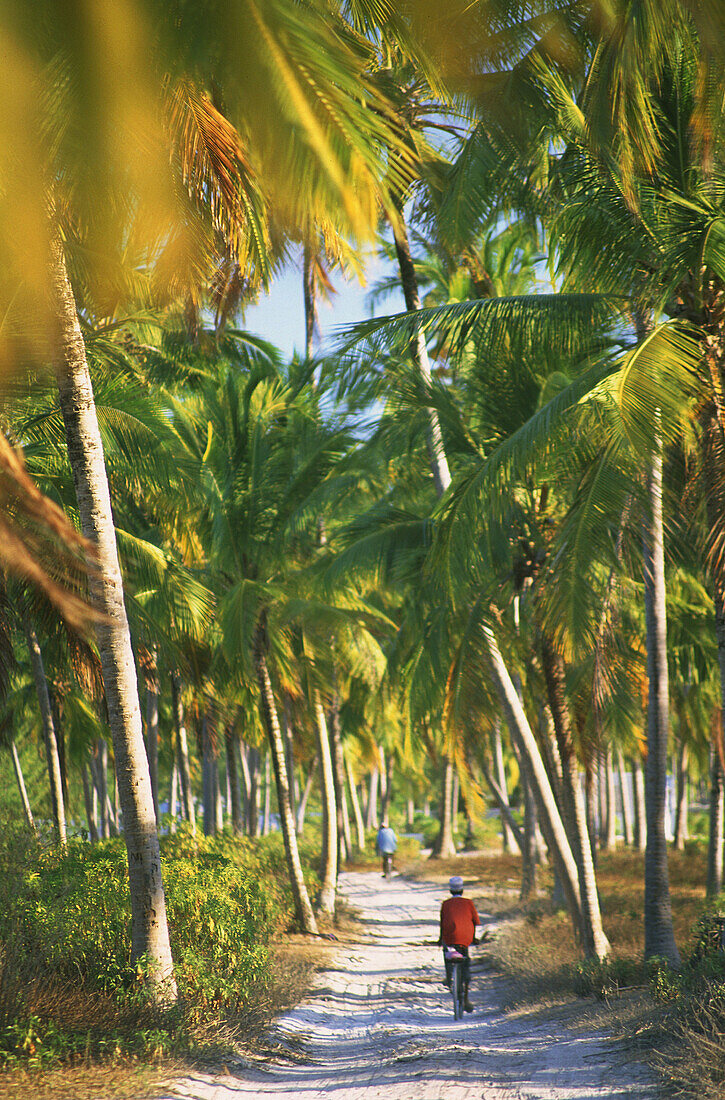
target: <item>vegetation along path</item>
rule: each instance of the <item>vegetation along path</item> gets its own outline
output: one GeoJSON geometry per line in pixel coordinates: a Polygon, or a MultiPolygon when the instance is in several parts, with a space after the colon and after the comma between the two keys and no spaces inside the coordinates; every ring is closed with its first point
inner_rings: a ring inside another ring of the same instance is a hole
{"type": "Polygon", "coordinates": [[[339,953],[332,967],[321,973],[309,998],[277,1023],[272,1037],[275,1053],[263,1061],[243,1061],[227,1076],[193,1075],[175,1083],[162,1100],[184,1097],[200,1100],[233,1100],[237,1097],[284,1096],[291,1100],[315,1100],[332,1095],[342,1100],[384,1097],[388,1100],[549,1100],[590,1100],[620,1097],[654,1098],[658,1093],[646,1068],[626,1062],[618,1045],[602,1033],[567,1031],[562,1024],[539,1013],[512,1016],[499,1011],[499,982],[474,963],[472,990],[475,1012],[457,1024],[453,1018],[449,996],[441,984],[442,968],[440,951],[429,943],[437,938],[437,914],[444,892],[439,885],[409,882],[398,877],[383,882],[378,874],[349,872],[341,876],[341,889],[358,912],[366,934],[346,957],[339,953]]]}

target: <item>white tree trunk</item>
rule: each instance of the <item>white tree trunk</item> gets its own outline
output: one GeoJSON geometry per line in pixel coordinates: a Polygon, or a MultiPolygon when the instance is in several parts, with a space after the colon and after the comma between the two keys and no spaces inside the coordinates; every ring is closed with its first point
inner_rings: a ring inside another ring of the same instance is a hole
{"type": "MultiPolygon", "coordinates": [[[[508,806],[509,802],[501,732],[500,718],[496,718],[492,734],[492,742],[494,761],[494,774],[500,793],[500,806],[504,804],[508,806]]],[[[504,853],[511,853],[517,847],[510,828],[505,816],[502,811],[501,821],[502,847],[504,853]]]]}
{"type": "Polygon", "coordinates": [[[150,987],[158,1002],[175,1001],[176,991],[166,915],[166,906],[150,778],[143,737],[136,671],[126,611],[104,455],[85,349],[60,237],[55,234],[51,240],[51,274],[57,315],[59,344],[56,371],[60,402],[83,534],[92,544],[96,553],[89,574],[89,594],[95,608],[103,615],[94,625],[104,680],[109,723],[112,732],[128,860],[132,918],[131,941],[133,959],[147,958],[150,987]]]}
{"type": "Polygon", "coordinates": [[[10,750],[15,774],[23,808],[24,815],[29,829],[36,839],[38,839],[38,835],[28,797],[20,761],[16,747],[15,740],[10,738],[10,750]]]}
{"type": "Polygon", "coordinates": [[[176,672],[172,676],[172,702],[177,740],[177,758],[181,788],[183,815],[190,827],[192,836],[196,836],[196,819],[193,792],[192,788],[187,735],[185,723],[184,709],[181,680],[176,672]]]}
{"type": "Polygon", "coordinates": [[[337,833],[337,821],[333,769],[329,736],[323,707],[318,693],[315,688],[312,699],[320,762],[323,804],[325,811],[323,825],[325,830],[324,857],[324,864],[322,868],[322,880],[318,904],[318,909],[323,912],[334,913],[336,897],[338,852],[337,833]]]}
{"type": "Polygon", "coordinates": [[[65,849],[67,842],[66,824],[60,763],[51,703],[41,649],[34,629],[24,613],[21,616],[26,637],[41,718],[50,786],[54,828],[57,842],[61,849],[65,849]]]}
{"type": "Polygon", "coordinates": [[[364,851],[365,845],[365,829],[354,776],[349,759],[344,753],[343,755],[346,769],[351,802],[357,835],[357,844],[360,851],[364,851]]]}

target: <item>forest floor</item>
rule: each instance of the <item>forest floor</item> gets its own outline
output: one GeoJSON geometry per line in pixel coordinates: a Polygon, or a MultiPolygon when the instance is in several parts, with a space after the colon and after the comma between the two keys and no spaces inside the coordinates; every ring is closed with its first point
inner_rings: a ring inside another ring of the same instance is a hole
{"type": "MultiPolygon", "coordinates": [[[[437,915],[446,891],[443,884],[395,876],[384,881],[377,872],[349,871],[340,876],[340,891],[356,911],[356,920],[333,953],[321,949],[327,965],[318,971],[311,990],[299,1006],[280,1018],[253,1054],[229,1062],[220,1073],[193,1072],[166,1084],[157,1100],[240,1100],[245,1097],[285,1096],[289,1100],[313,1100],[333,1096],[340,1100],[510,1100],[593,1100],[631,1097],[652,1100],[659,1095],[654,1073],[634,1057],[631,1049],[601,1026],[600,1017],[588,1015],[581,1003],[536,1001],[503,1011],[510,994],[504,978],[489,969],[473,949],[472,999],[476,1011],[459,1022],[454,1021],[449,993],[442,986],[442,952],[431,944],[438,936],[437,915]]],[[[485,900],[473,892],[483,920],[495,933],[497,918],[484,910],[485,900]]]]}

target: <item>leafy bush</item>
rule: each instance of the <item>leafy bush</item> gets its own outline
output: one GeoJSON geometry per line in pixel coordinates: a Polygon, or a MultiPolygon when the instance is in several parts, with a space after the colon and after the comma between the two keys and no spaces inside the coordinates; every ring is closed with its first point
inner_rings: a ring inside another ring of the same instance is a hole
{"type": "Polygon", "coordinates": [[[178,1007],[164,1015],[149,1003],[143,979],[143,959],[132,965],[130,953],[130,908],[125,847],[118,839],[91,846],[71,841],[65,857],[55,851],[29,850],[25,839],[21,850],[7,833],[0,848],[0,873],[4,873],[13,902],[0,912],[0,1064],[38,1064],[89,1056],[110,1058],[120,1052],[149,1056],[192,1043],[199,1029],[223,1020],[236,1020],[249,1011],[251,1002],[263,1002],[270,982],[269,940],[292,920],[293,907],[280,839],[191,838],[187,833],[165,839],[161,847],[170,934],[180,996],[178,1007]]]}
{"type": "Polygon", "coordinates": [[[577,964],[575,968],[574,983],[575,992],[581,996],[593,995],[601,1000],[618,994],[620,990],[643,983],[643,968],[641,963],[629,958],[607,958],[603,960],[587,959],[577,964]]]}

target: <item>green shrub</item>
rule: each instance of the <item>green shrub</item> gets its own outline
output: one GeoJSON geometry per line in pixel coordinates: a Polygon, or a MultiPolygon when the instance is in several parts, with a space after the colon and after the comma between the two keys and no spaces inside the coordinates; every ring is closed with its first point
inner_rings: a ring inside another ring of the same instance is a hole
{"type": "Polygon", "coordinates": [[[617,995],[621,989],[627,988],[643,983],[643,965],[635,960],[624,958],[607,958],[603,960],[587,959],[577,964],[575,969],[574,986],[575,992],[581,996],[593,995],[602,1000],[608,997],[617,995]]]}
{"type": "MultiPolygon", "coordinates": [[[[151,1056],[191,1043],[199,1027],[242,1017],[252,1000],[263,1002],[269,979],[268,941],[292,920],[293,906],[281,841],[277,836],[259,840],[191,837],[184,833],[163,840],[162,861],[170,935],[180,996],[179,1005],[169,1014],[161,1014],[149,1002],[144,981],[144,961],[130,962],[130,907],[125,846],[121,840],[106,841],[92,848],[79,841],[70,842],[66,855],[17,845],[8,833],[0,844],[0,875],[4,871],[13,902],[0,913],[0,1064],[40,1065],[91,1056],[105,1058],[121,1053],[151,1056]]],[[[315,877],[307,872],[312,889],[315,877]]]]}

